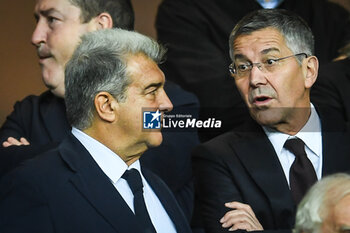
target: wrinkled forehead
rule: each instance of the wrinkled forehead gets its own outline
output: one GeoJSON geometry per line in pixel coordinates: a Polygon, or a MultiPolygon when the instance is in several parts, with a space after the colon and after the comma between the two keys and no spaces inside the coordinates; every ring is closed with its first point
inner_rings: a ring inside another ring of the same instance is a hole
{"type": "Polygon", "coordinates": [[[234,40],[232,48],[233,48],[233,59],[238,56],[261,55],[272,53],[276,54],[277,53],[283,53],[289,50],[286,44],[284,36],[276,29],[272,28],[266,28],[255,31],[248,34],[241,34],[234,40]]]}
{"type": "Polygon", "coordinates": [[[51,10],[64,11],[65,8],[68,7],[77,7],[80,11],[80,8],[76,6],[69,0],[36,0],[36,4],[35,5],[34,10],[36,13],[40,13],[40,11],[47,11],[51,10]]]}

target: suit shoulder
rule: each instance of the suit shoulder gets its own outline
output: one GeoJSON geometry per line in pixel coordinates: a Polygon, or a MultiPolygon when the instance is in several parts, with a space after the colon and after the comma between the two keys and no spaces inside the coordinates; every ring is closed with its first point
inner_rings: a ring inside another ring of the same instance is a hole
{"type": "Polygon", "coordinates": [[[7,175],[12,177],[12,179],[19,179],[24,181],[26,180],[40,183],[44,182],[45,183],[50,182],[50,180],[55,180],[59,179],[62,174],[62,170],[66,169],[63,161],[60,156],[59,152],[57,148],[52,149],[33,158],[25,161],[15,169],[7,175]]]}
{"type": "Polygon", "coordinates": [[[27,118],[23,116],[29,116],[33,115],[38,114],[39,110],[45,106],[49,105],[53,100],[57,98],[50,91],[46,91],[39,96],[34,95],[30,95],[26,97],[22,100],[21,101],[17,101],[14,106],[14,111],[7,117],[10,119],[14,118],[15,119],[20,117],[21,116],[25,118],[27,118]]]}
{"type": "Polygon", "coordinates": [[[238,140],[240,138],[240,134],[238,132],[234,131],[230,131],[215,137],[208,141],[200,145],[202,145],[206,147],[210,147],[214,145],[223,145],[221,146],[227,145],[230,141],[234,140],[238,140]]]}
{"type": "Polygon", "coordinates": [[[239,134],[233,131],[232,131],[225,133],[214,138],[206,142],[201,144],[196,147],[195,148],[192,153],[193,157],[207,157],[216,158],[223,157],[228,155],[232,155],[232,143],[234,143],[239,140],[241,140],[241,138],[239,134]]]}
{"type": "Polygon", "coordinates": [[[17,101],[15,105],[20,106],[29,106],[38,105],[39,103],[43,103],[48,102],[52,99],[56,98],[50,91],[46,91],[41,94],[42,95],[36,96],[38,95],[32,95],[26,96],[23,100],[19,101],[17,101]]]}

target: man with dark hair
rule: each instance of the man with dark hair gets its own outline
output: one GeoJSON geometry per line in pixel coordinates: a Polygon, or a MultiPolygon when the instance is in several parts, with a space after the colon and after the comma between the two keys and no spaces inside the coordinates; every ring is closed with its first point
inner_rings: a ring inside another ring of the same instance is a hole
{"type": "Polygon", "coordinates": [[[0,154],[5,162],[1,162],[1,168],[0,170],[2,174],[7,171],[18,165],[20,161],[31,157],[40,152],[56,146],[71,129],[66,119],[64,101],[64,68],[66,63],[70,58],[75,48],[80,40],[80,36],[87,32],[93,31],[99,29],[110,28],[115,25],[125,29],[133,29],[134,21],[134,15],[130,0],[112,0],[106,1],[96,0],[92,1],[64,0],[37,0],[34,12],[37,24],[32,36],[32,44],[36,47],[42,74],[42,80],[49,90],[38,96],[29,96],[20,102],[16,103],[14,110],[7,118],[0,131],[0,140],[4,148],[0,148],[0,154]],[[24,147],[13,147],[13,145],[27,145],[24,147]]]}
{"type": "Polygon", "coordinates": [[[310,89],[316,80],[318,71],[318,60],[314,54],[313,34],[305,21],[295,14],[286,10],[264,9],[250,13],[240,20],[231,33],[229,43],[232,62],[228,68],[253,119],[240,128],[217,137],[196,148],[193,154],[194,171],[198,185],[198,191],[203,222],[208,233],[231,230],[250,231],[264,230],[268,232],[290,232],[294,225],[296,206],[310,186],[324,175],[340,171],[347,171],[350,160],[349,154],[350,150],[349,139],[344,122],[333,119],[331,115],[315,109],[310,100],[310,89]]]}
{"type": "Polygon", "coordinates": [[[97,0],[92,1],[86,0],[68,0],[71,4],[81,9],[81,13],[80,18],[83,23],[87,23],[92,19],[99,15],[103,12],[107,12],[110,16],[112,21],[112,27],[121,28],[128,30],[134,30],[134,15],[132,6],[130,0],[121,0],[123,1],[117,0],[97,0]]]}
{"type": "MultiPolygon", "coordinates": [[[[32,43],[36,47],[42,72],[42,79],[49,90],[38,96],[29,96],[22,101],[15,104],[14,110],[7,118],[0,131],[0,177],[20,164],[24,160],[31,158],[44,151],[54,148],[70,132],[71,128],[67,120],[64,99],[64,68],[66,63],[70,58],[82,35],[87,32],[114,27],[130,30],[134,29],[134,14],[130,0],[37,0],[34,13],[37,24],[32,36],[32,43]]],[[[160,147],[147,151],[141,160],[147,167],[161,177],[170,187],[189,219],[192,212],[193,189],[190,159],[190,153],[192,149],[198,143],[197,132],[171,132],[164,134],[164,142],[160,147]]],[[[167,82],[165,88],[174,105],[176,112],[198,111],[198,101],[194,95],[183,90],[175,84],[167,82]]]]}
{"type": "Polygon", "coordinates": [[[68,119],[73,129],[56,149],[51,150],[27,162],[4,178],[0,190],[0,229],[1,233],[12,232],[26,232],[30,233],[45,232],[73,232],[77,233],[114,232],[140,232],[151,233],[162,232],[173,233],[177,232],[190,233],[190,228],[186,218],[171,192],[159,178],[140,164],[139,159],[148,148],[159,146],[162,141],[162,133],[158,131],[143,131],[141,123],[142,111],[145,107],[156,110],[159,115],[171,110],[173,106],[164,90],[165,77],[157,65],[166,51],[153,40],[138,33],[119,29],[105,29],[83,35],[81,43],[66,66],[65,77],[65,98],[68,119]]]}

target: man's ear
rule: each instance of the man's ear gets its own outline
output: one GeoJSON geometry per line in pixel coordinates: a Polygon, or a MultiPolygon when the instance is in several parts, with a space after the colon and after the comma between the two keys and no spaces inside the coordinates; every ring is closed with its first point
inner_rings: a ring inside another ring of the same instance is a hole
{"type": "Polygon", "coordinates": [[[319,63],[317,57],[315,56],[311,56],[306,58],[306,69],[305,84],[305,88],[311,88],[312,86],[315,82],[317,78],[318,74],[319,63]]]}
{"type": "Polygon", "coordinates": [[[98,29],[109,29],[113,27],[113,20],[110,14],[106,12],[102,12],[104,13],[100,13],[96,18],[98,25],[98,29]]]}
{"type": "Polygon", "coordinates": [[[94,103],[96,112],[100,119],[107,122],[111,123],[115,121],[117,118],[117,112],[118,104],[116,100],[110,93],[106,92],[100,92],[95,96],[94,103]]]}

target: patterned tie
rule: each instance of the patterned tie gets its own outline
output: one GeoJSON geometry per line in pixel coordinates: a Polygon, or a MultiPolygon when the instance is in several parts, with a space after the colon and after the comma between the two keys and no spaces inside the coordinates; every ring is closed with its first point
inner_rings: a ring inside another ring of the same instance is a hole
{"type": "Polygon", "coordinates": [[[136,217],[138,218],[140,222],[144,227],[145,231],[143,232],[148,233],[156,233],[156,231],[152,223],[146,207],[143,195],[143,186],[141,177],[137,169],[131,169],[126,171],[121,177],[127,181],[133,193],[134,197],[134,208],[136,217]]]}
{"type": "Polygon", "coordinates": [[[311,186],[317,181],[317,177],[313,166],[306,154],[304,147],[304,143],[301,139],[297,138],[293,138],[286,141],[284,145],[285,148],[295,155],[295,159],[290,169],[290,174],[289,172],[290,180],[290,185],[293,198],[296,204],[298,204],[311,186]]]}

